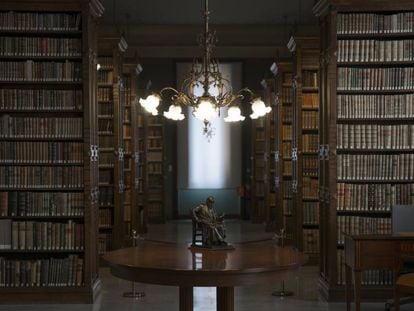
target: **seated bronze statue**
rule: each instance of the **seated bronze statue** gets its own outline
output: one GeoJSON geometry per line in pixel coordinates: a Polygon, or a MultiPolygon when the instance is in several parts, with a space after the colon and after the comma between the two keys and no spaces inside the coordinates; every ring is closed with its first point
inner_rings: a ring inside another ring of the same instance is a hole
{"type": "Polygon", "coordinates": [[[225,239],[226,236],[225,231],[224,218],[224,214],[218,215],[214,207],[214,198],[210,196],[206,200],[206,204],[201,204],[192,209],[193,223],[193,238],[193,245],[195,245],[195,236],[197,228],[201,229],[202,233],[202,245],[198,246],[206,247],[223,246],[227,246],[225,239]]]}

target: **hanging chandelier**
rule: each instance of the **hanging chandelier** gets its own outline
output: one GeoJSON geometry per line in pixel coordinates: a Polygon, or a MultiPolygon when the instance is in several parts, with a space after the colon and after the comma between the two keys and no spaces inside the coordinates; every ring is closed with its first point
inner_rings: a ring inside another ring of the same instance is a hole
{"type": "Polygon", "coordinates": [[[193,116],[203,122],[203,133],[210,138],[212,134],[211,121],[220,116],[220,108],[228,107],[227,116],[223,120],[227,122],[235,122],[244,121],[245,117],[241,114],[240,105],[242,100],[248,95],[251,102],[252,113],[249,118],[256,119],[265,115],[271,111],[271,107],[267,107],[262,99],[258,97],[248,88],[244,88],[234,93],[230,81],[224,77],[220,71],[218,61],[211,57],[213,49],[217,41],[216,32],[209,29],[209,19],[210,13],[208,7],[208,0],[205,0],[204,11],[204,32],[198,36],[198,42],[204,54],[201,62],[194,60],[191,69],[182,84],[180,90],[170,87],[166,87],[157,92],[153,92],[145,99],[141,98],[139,102],[144,109],[153,115],[158,115],[158,109],[163,97],[169,94],[171,101],[168,111],[163,112],[164,117],[177,121],[185,119],[183,112],[182,107],[191,107],[193,116]],[[195,95],[195,89],[202,88],[202,96],[195,95]]]}

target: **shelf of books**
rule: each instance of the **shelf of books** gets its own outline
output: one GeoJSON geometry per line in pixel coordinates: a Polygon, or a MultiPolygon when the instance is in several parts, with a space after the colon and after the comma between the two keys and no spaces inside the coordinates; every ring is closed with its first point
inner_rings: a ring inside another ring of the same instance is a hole
{"type": "MultiPolygon", "coordinates": [[[[131,191],[130,220],[130,230],[135,230],[137,234],[141,234],[147,231],[146,223],[145,204],[145,199],[146,197],[143,190],[144,184],[144,160],[145,156],[144,152],[144,148],[146,141],[142,108],[139,103],[140,93],[139,82],[139,76],[143,69],[141,65],[136,61],[135,61],[128,65],[128,71],[131,77],[131,89],[130,93],[131,113],[131,153],[132,151],[130,179],[127,182],[127,187],[130,187],[131,191]]],[[[130,241],[131,232],[129,232],[129,239],[130,241]]]]}
{"type": "Polygon", "coordinates": [[[295,219],[294,215],[292,185],[292,143],[293,107],[293,97],[292,80],[293,82],[292,66],[292,62],[278,62],[278,75],[279,103],[281,111],[279,120],[278,131],[280,136],[279,138],[281,142],[280,147],[280,160],[281,164],[280,181],[280,195],[278,199],[282,210],[281,216],[282,218],[280,222],[282,226],[280,229],[284,229],[286,233],[286,237],[291,243],[294,239],[296,226],[294,221],[295,219]]]}
{"type": "Polygon", "coordinates": [[[122,123],[124,119],[122,108],[123,102],[122,96],[124,87],[122,73],[123,54],[127,48],[123,37],[105,38],[99,38],[98,47],[99,51],[98,64],[99,64],[97,89],[98,93],[98,124],[99,146],[100,155],[99,162],[99,254],[102,255],[111,250],[122,247],[121,238],[122,224],[121,219],[124,196],[123,178],[124,156],[122,134],[122,123]]]}
{"type": "Polygon", "coordinates": [[[142,70],[141,66],[131,59],[128,64],[124,64],[125,88],[125,104],[124,109],[125,117],[123,131],[126,154],[124,169],[124,174],[126,189],[126,195],[124,205],[123,225],[124,245],[131,245],[133,232],[134,229],[137,233],[143,233],[144,230],[140,227],[139,216],[140,212],[143,208],[142,203],[143,195],[142,191],[139,193],[140,182],[142,182],[139,170],[139,163],[141,160],[140,147],[139,140],[142,136],[138,123],[142,124],[141,120],[137,121],[138,115],[137,106],[138,80],[138,76],[142,70]]]}
{"type": "Polygon", "coordinates": [[[295,73],[294,85],[293,134],[295,142],[294,144],[296,159],[293,163],[294,176],[293,180],[296,185],[293,192],[293,204],[295,211],[295,220],[297,233],[295,239],[295,244],[309,256],[308,264],[317,264],[319,257],[319,201],[318,192],[319,138],[318,134],[319,120],[319,39],[312,37],[301,37],[293,36],[289,43],[289,47],[292,53],[293,59],[293,69],[295,73]]]}
{"type": "Polygon", "coordinates": [[[70,2],[44,1],[16,0],[0,2],[0,214],[0,303],[65,302],[91,303],[99,286],[96,249],[97,241],[97,199],[97,172],[98,166],[97,133],[95,84],[96,80],[96,19],[104,12],[100,2],[75,0],[70,2]]]}
{"type": "MultiPolygon", "coordinates": [[[[321,23],[321,110],[320,114],[321,126],[320,139],[322,160],[320,169],[321,175],[320,189],[321,205],[321,273],[320,286],[322,294],[330,300],[344,299],[344,266],[343,233],[358,234],[387,234],[391,232],[391,207],[396,204],[413,204],[414,153],[413,142],[414,118],[412,100],[414,93],[413,66],[414,44],[414,3],[410,1],[349,1],[344,6],[342,0],[319,1],[313,8],[321,23]]],[[[368,271],[363,274],[363,297],[385,297],[392,294],[392,274],[388,271],[368,271]]]]}

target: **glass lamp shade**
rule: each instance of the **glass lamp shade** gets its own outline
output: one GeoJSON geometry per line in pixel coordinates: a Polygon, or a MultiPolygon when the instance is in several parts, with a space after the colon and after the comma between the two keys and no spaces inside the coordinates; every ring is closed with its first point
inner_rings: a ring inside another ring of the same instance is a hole
{"type": "Polygon", "coordinates": [[[144,109],[153,115],[157,115],[158,113],[157,108],[159,105],[161,100],[160,96],[159,96],[155,94],[151,94],[153,95],[149,95],[146,99],[141,98],[139,101],[139,102],[144,109]]]}
{"type": "Polygon", "coordinates": [[[204,122],[206,121],[209,122],[218,116],[218,110],[213,103],[213,102],[210,98],[206,97],[201,97],[198,104],[195,108],[193,113],[196,118],[204,122]]]}
{"type": "Polygon", "coordinates": [[[182,110],[181,106],[177,105],[170,105],[169,110],[163,113],[164,116],[169,119],[177,121],[183,120],[185,117],[183,113],[182,114],[182,110]]]}
{"type": "Polygon", "coordinates": [[[257,98],[253,100],[252,104],[252,108],[253,112],[250,116],[252,119],[256,119],[265,115],[271,111],[273,109],[270,107],[266,107],[265,104],[261,98],[257,98]]]}
{"type": "Polygon", "coordinates": [[[228,116],[225,118],[224,119],[225,122],[235,122],[244,121],[245,119],[245,117],[241,115],[241,112],[239,107],[237,107],[233,106],[228,109],[228,116]]]}

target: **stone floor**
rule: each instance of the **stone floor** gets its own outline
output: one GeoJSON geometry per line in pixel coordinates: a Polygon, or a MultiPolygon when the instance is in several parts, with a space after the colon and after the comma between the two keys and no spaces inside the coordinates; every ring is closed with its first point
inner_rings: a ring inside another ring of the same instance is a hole
{"type": "MultiPolygon", "coordinates": [[[[122,293],[131,290],[131,283],[112,277],[107,268],[102,268],[100,272],[102,283],[102,291],[94,305],[0,305],[0,311],[51,311],[55,310],[66,311],[167,311],[178,310],[178,289],[174,287],[158,286],[142,284],[136,284],[137,289],[146,293],[145,297],[141,299],[122,298],[122,293]]],[[[256,310],[265,311],[276,310],[291,311],[295,310],[318,311],[346,311],[345,303],[327,303],[318,299],[317,284],[318,271],[316,267],[305,266],[297,272],[297,276],[286,282],[286,288],[294,292],[294,296],[283,299],[278,298],[271,295],[272,291],[280,288],[280,284],[275,284],[271,286],[240,287],[235,289],[235,310],[240,311],[249,311],[256,310]]],[[[149,233],[144,237],[150,239],[185,242],[189,241],[191,227],[189,222],[181,221],[160,225],[154,225],[149,228],[149,233]]],[[[228,223],[228,241],[235,241],[257,240],[271,238],[271,234],[265,233],[263,225],[255,225],[234,221],[228,223]]],[[[215,310],[215,288],[195,288],[195,311],[206,311],[215,310]]],[[[361,306],[363,311],[379,311],[384,310],[384,303],[365,303],[361,306]]],[[[402,306],[401,311],[414,310],[414,305],[402,306]]]]}

